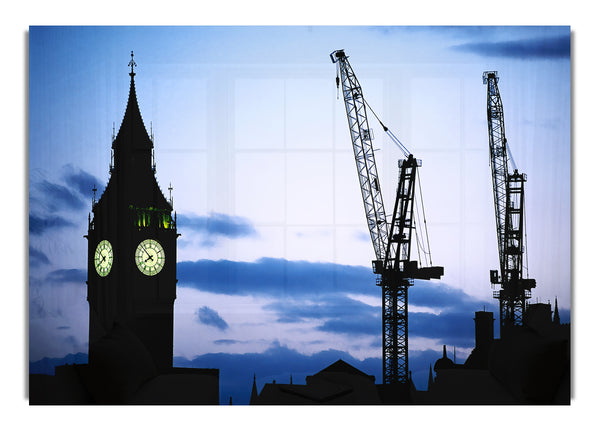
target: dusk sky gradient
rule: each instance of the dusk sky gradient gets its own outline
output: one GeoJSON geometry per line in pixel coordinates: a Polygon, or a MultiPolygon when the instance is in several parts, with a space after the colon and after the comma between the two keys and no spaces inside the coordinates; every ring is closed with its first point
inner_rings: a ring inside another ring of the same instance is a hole
{"type": "MultiPolygon", "coordinates": [[[[98,200],[108,180],[111,135],[118,132],[128,96],[130,50],[135,52],[136,92],[147,130],[154,135],[158,183],[167,197],[172,192],[178,219],[178,295],[175,305],[174,356],[191,360],[201,355],[259,355],[278,345],[307,358],[325,351],[340,351],[357,361],[381,357],[381,294],[370,267],[373,251],[367,232],[343,104],[337,97],[330,51],[345,48],[371,107],[423,164],[420,173],[434,264],[446,267],[442,281],[418,282],[409,290],[409,365],[418,388],[425,388],[429,363],[410,359],[431,351],[441,353],[443,343],[455,350],[458,362],[464,361],[474,346],[474,311],[499,309],[489,284],[489,269],[498,269],[486,119],[486,89],[480,77],[487,69],[499,72],[508,141],[518,169],[527,174],[526,211],[529,277],[537,279],[532,301],[559,303],[563,321],[570,316],[570,285],[571,65],[568,27],[361,27],[48,27],[31,27],[29,43],[29,340],[29,361],[87,351],[86,225],[95,186],[98,200]]],[[[399,153],[372,117],[379,174],[388,215],[393,208],[399,153]]],[[[250,369],[234,395],[221,389],[221,402],[247,403],[254,371],[250,369]]],[[[260,387],[274,378],[267,370],[256,378],[260,387]]],[[[381,368],[371,371],[381,383],[381,368]]],[[[222,372],[222,386],[229,377],[222,372]]]]}
{"type": "MultiPolygon", "coordinates": [[[[10,101],[2,108],[6,123],[23,145],[6,145],[3,183],[20,187],[8,194],[23,196],[22,216],[10,234],[18,251],[5,250],[5,259],[16,273],[8,303],[24,304],[24,316],[7,313],[2,327],[25,326],[9,341],[23,357],[23,373],[10,373],[4,402],[13,418],[51,430],[80,426],[83,417],[47,409],[41,416],[16,407],[26,404],[27,363],[87,351],[86,232],[94,183],[99,197],[109,178],[110,138],[123,119],[129,87],[128,53],[135,51],[137,98],[146,127],[154,132],[158,182],[166,196],[171,183],[181,236],[178,242],[178,296],[175,307],[175,365],[221,368],[221,401],[233,393],[235,403],[247,403],[253,372],[260,387],[271,380],[299,382],[340,358],[381,380],[380,294],[369,265],[374,253],[369,241],[342,101],[335,98],[335,69],[328,57],[331,51],[345,48],[370,103],[384,122],[423,163],[421,175],[434,264],[446,267],[441,282],[417,283],[409,292],[410,367],[419,387],[426,385],[426,368],[438,358],[445,343],[462,363],[474,343],[473,313],[485,307],[498,315],[488,278],[490,269],[498,269],[487,139],[483,70],[498,70],[510,147],[520,171],[527,173],[526,202],[530,276],[539,282],[532,299],[546,302],[558,297],[562,320],[577,316],[577,331],[594,326],[596,250],[587,244],[599,241],[595,210],[587,198],[597,170],[596,103],[595,12],[569,4],[527,3],[509,0],[491,9],[479,2],[390,5],[349,1],[337,6],[312,1],[272,19],[264,2],[214,5],[146,3],[143,7],[109,1],[92,11],[73,1],[27,4],[8,14],[2,29],[7,65],[2,72],[10,101]],[[564,24],[570,27],[304,27],[62,28],[29,30],[29,24],[180,23],[183,10],[188,24],[247,24],[249,15],[261,23],[288,24],[564,24]],[[348,8],[362,11],[353,17],[342,12],[348,8]],[[256,282],[264,270],[270,282],[256,282]],[[14,164],[24,169],[20,182],[14,164]]],[[[598,377],[586,375],[593,347],[576,332],[574,405],[567,411],[534,415],[537,425],[564,429],[589,420],[581,409],[593,406],[590,387],[598,377]]],[[[386,210],[391,211],[400,154],[371,119],[386,210]]],[[[346,408],[328,418],[351,429],[382,426],[382,415],[346,408]]],[[[148,429],[186,427],[197,417],[158,409],[144,411],[148,429]]],[[[430,416],[429,423],[449,429],[465,429],[464,410],[445,410],[430,416]]],[[[239,417],[268,427],[264,410],[238,409],[231,416],[226,408],[214,412],[223,425],[239,417]]],[[[481,411],[472,416],[492,430],[506,427],[481,411]]],[[[311,414],[288,423],[290,429],[304,429],[315,417],[311,414]]],[[[404,411],[413,421],[423,419],[424,409],[404,411]]],[[[101,429],[113,421],[108,414],[90,427],[101,429]]],[[[15,366],[14,358],[6,354],[5,369],[15,366]]]]}

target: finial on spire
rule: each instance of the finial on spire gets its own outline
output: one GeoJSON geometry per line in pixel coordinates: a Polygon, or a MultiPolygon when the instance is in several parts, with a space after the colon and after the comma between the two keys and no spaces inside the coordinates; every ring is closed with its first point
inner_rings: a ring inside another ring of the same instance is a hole
{"type": "Polygon", "coordinates": [[[137,65],[134,60],[134,54],[132,50],[131,53],[131,60],[128,64],[131,68],[130,76],[135,76],[134,69],[137,65]]]}

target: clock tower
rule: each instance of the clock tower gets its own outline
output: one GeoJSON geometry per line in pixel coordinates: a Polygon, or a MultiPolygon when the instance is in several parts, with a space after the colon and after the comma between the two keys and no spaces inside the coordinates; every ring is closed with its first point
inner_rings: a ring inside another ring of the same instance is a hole
{"type": "Polygon", "coordinates": [[[148,135],[140,113],[135,89],[133,52],[131,53],[130,89],[126,109],[119,131],[112,141],[110,176],[107,186],[98,201],[94,200],[88,228],[88,258],[87,299],[89,303],[89,363],[94,364],[94,345],[116,325],[126,328],[138,337],[151,355],[158,370],[165,371],[172,368],[173,350],[173,310],[176,293],[176,240],[178,236],[171,198],[167,200],[160,189],[155,176],[154,151],[153,139],[148,135]]]}

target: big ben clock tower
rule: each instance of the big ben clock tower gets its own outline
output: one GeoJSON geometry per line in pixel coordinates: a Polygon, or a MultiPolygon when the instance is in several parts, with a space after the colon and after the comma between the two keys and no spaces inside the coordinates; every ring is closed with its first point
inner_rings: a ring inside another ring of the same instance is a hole
{"type": "Polygon", "coordinates": [[[172,217],[172,200],[167,200],[158,186],[155,175],[153,140],[149,137],[140,113],[135,90],[133,53],[132,51],[129,96],[123,120],[119,130],[112,142],[112,160],[110,168],[110,178],[105,190],[98,201],[94,202],[88,228],[88,277],[87,282],[89,309],[89,323],[90,365],[94,362],[94,345],[116,325],[126,328],[138,337],[151,355],[158,370],[165,371],[172,367],[173,349],[173,310],[176,293],[176,218],[172,217]]]}

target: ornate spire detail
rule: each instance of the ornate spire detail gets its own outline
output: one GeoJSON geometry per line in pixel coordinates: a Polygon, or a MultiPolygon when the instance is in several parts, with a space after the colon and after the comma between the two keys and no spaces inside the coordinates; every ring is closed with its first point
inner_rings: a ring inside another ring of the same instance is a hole
{"type": "MultiPolygon", "coordinates": [[[[128,65],[131,69],[129,74],[131,78],[130,84],[129,95],[123,119],[117,135],[113,141],[113,149],[124,145],[133,149],[137,150],[141,149],[150,151],[153,147],[153,142],[146,129],[141,115],[137,99],[134,76],[136,75],[133,68],[138,66],[133,57],[133,51],[131,51],[131,59],[128,65]]],[[[150,164],[153,164],[151,159],[150,164]]]]}
{"type": "Polygon", "coordinates": [[[132,50],[131,53],[131,59],[129,63],[128,64],[131,68],[130,76],[133,78],[135,76],[134,69],[137,65],[134,60],[134,54],[132,50]]]}

